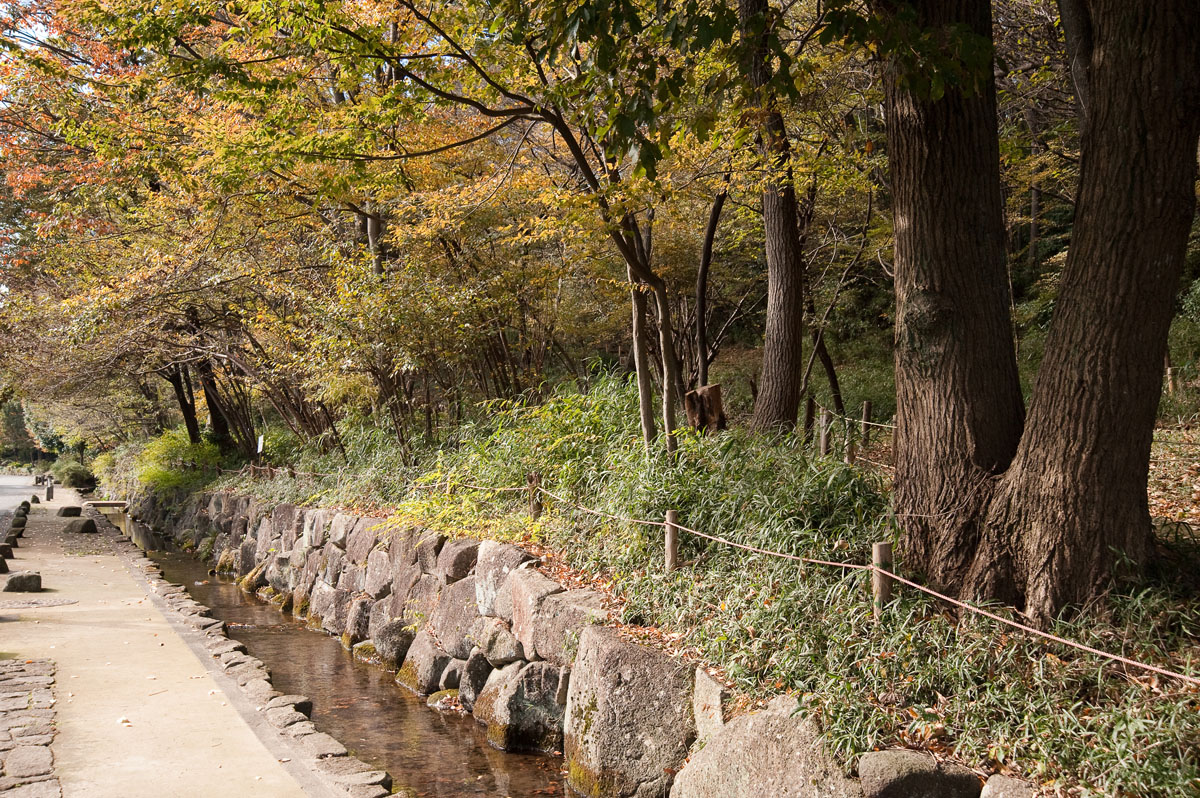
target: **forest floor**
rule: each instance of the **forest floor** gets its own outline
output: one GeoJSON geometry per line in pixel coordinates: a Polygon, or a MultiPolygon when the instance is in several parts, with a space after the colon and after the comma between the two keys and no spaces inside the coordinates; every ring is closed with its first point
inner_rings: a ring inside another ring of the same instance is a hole
{"type": "Polygon", "coordinates": [[[1161,428],[1156,432],[1151,457],[1148,491],[1151,516],[1200,526],[1200,428],[1187,427],[1161,428]]]}

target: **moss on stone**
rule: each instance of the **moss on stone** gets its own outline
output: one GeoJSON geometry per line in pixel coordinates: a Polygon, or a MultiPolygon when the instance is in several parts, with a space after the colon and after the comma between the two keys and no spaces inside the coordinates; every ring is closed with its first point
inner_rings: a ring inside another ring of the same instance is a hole
{"type": "Polygon", "coordinates": [[[363,662],[375,663],[379,661],[378,653],[373,643],[365,641],[356,645],[351,649],[355,660],[363,662]]]}
{"type": "Polygon", "coordinates": [[[611,778],[606,778],[594,772],[589,768],[575,760],[568,758],[567,763],[568,784],[572,791],[588,798],[597,798],[617,794],[615,781],[611,778]]]}
{"type": "Polygon", "coordinates": [[[398,670],[395,677],[395,682],[419,694],[418,680],[415,665],[410,662],[405,662],[398,670]]]}
{"type": "Polygon", "coordinates": [[[218,558],[215,569],[218,574],[229,574],[235,572],[235,550],[231,548],[227,548],[223,550],[218,558]]]}
{"type": "Polygon", "coordinates": [[[307,617],[306,626],[308,629],[317,630],[321,630],[323,626],[323,621],[322,617],[316,614],[309,614],[307,617]]]}
{"type": "Polygon", "coordinates": [[[438,711],[444,712],[451,711],[461,711],[461,706],[458,702],[459,689],[446,689],[434,693],[429,696],[426,702],[427,706],[438,711]]]}

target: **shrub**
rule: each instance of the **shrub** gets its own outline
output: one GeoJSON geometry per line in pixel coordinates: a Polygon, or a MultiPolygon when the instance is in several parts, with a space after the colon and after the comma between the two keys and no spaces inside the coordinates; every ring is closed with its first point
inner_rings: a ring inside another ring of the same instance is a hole
{"type": "Polygon", "coordinates": [[[94,487],[96,483],[95,477],[90,469],[73,459],[67,458],[60,458],[50,466],[49,470],[56,480],[65,486],[71,488],[87,488],[94,487]]]}
{"type": "Polygon", "coordinates": [[[213,478],[221,461],[219,448],[211,442],[191,443],[185,430],[180,428],[166,432],[148,442],[135,459],[136,480],[151,492],[164,493],[195,490],[213,478]]]}

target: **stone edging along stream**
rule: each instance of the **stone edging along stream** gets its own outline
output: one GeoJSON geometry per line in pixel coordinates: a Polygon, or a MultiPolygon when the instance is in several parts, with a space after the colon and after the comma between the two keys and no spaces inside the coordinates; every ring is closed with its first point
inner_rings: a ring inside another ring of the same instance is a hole
{"type": "MultiPolygon", "coordinates": [[[[331,736],[317,730],[308,717],[312,709],[312,700],[300,695],[283,695],[272,687],[269,671],[261,661],[248,655],[243,644],[226,636],[225,623],[211,616],[210,609],[192,599],[184,586],[168,582],[162,578],[161,568],[132,543],[127,542],[117,549],[132,568],[143,575],[150,589],[183,624],[201,635],[202,646],[219,664],[224,673],[237,687],[255,710],[259,711],[279,738],[277,742],[296,759],[288,769],[296,776],[307,776],[300,781],[309,793],[315,786],[310,779],[315,778],[330,790],[329,794],[345,794],[355,798],[382,798],[391,794],[392,781],[389,774],[349,755],[345,746],[331,736]],[[304,770],[297,773],[297,764],[304,770]]],[[[88,514],[104,532],[120,534],[119,530],[101,514],[89,509],[88,514]]]]}
{"type": "MultiPolygon", "coordinates": [[[[884,798],[919,795],[931,798],[1023,798],[1037,794],[1029,784],[995,775],[984,786],[974,772],[916,751],[875,751],[860,758],[857,778],[847,776],[826,749],[814,721],[793,716],[795,698],[782,695],[762,710],[725,721],[723,688],[702,670],[686,666],[663,652],[628,641],[606,623],[601,593],[584,589],[569,590],[539,571],[536,558],[515,545],[447,536],[421,527],[388,528],[384,519],[285,504],[265,507],[252,497],[215,492],[171,508],[142,500],[132,512],[181,543],[215,560],[217,571],[237,576],[242,587],[305,619],[308,626],[338,637],[358,658],[379,662],[397,672],[396,681],[441,706],[457,704],[487,727],[488,741],[504,750],[563,752],[569,787],[583,795],[646,798],[748,798],[767,795],[884,798]]],[[[346,750],[310,727],[297,696],[262,698],[274,725],[313,744],[313,757],[346,750]]],[[[246,655],[238,643],[213,634],[212,650],[244,689],[263,697],[272,692],[262,663],[246,655]]],[[[385,795],[386,775],[361,763],[363,771],[331,774],[359,795],[385,795]]],[[[166,594],[197,629],[218,630],[221,625],[179,589],[166,594]]]]}

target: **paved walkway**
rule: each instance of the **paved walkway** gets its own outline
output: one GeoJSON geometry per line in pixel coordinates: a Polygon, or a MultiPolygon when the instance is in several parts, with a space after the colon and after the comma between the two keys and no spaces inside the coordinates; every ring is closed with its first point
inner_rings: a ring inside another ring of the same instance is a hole
{"type": "MultiPolygon", "coordinates": [[[[53,660],[56,664],[57,736],[53,743],[54,769],[66,798],[172,798],[290,797],[306,795],[300,784],[263,744],[143,589],[143,582],[128,569],[102,536],[61,535],[54,511],[62,505],[80,503],[73,492],[56,486],[56,501],[33,505],[25,535],[8,566],[13,570],[40,570],[44,591],[39,594],[0,593],[0,657],[53,660]],[[33,598],[75,600],[74,604],[26,609],[4,609],[4,602],[33,598]]],[[[33,487],[31,477],[0,477],[0,508],[10,508],[43,489],[33,487]]]]}

